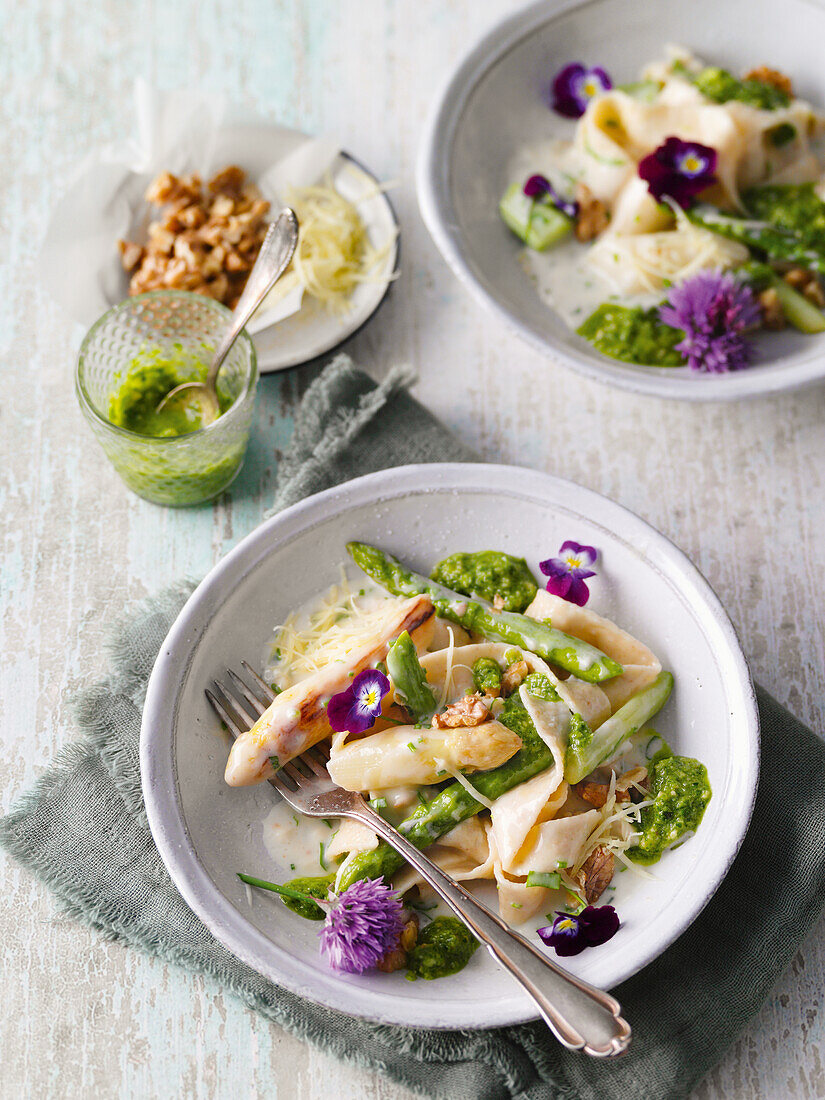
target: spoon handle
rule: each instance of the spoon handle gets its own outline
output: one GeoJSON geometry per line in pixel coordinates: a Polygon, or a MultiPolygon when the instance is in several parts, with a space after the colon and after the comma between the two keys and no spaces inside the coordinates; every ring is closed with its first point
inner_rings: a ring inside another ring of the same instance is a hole
{"type": "Polygon", "coordinates": [[[298,220],[293,210],[287,206],[281,212],[275,222],[271,224],[263,241],[259,253],[237,305],[232,315],[231,323],[225,332],[212,361],[206,381],[207,387],[213,388],[221,365],[240,332],[246,325],[262,300],[286,269],[291,260],[298,242],[298,220]]]}

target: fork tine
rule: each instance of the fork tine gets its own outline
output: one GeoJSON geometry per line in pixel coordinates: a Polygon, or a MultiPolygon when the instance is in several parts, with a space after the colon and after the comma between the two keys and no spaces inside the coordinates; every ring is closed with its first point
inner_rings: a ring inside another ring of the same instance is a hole
{"type": "Polygon", "coordinates": [[[259,691],[262,698],[269,704],[276,698],[276,694],[272,689],[249,664],[245,660],[240,662],[244,669],[252,678],[259,691]]]}
{"type": "Polygon", "coordinates": [[[254,725],[255,719],[241,704],[218,680],[213,681],[213,687],[226,706],[230,707],[240,721],[239,722],[243,729],[249,729],[254,725]]]}
{"type": "Polygon", "coordinates": [[[240,737],[244,730],[242,727],[238,725],[237,716],[233,717],[211,690],[205,688],[205,694],[209,702],[220,718],[226,724],[234,738],[240,737]]]}
{"type": "Polygon", "coordinates": [[[299,785],[291,786],[286,781],[282,773],[284,769],[281,769],[269,779],[270,784],[288,801],[290,801],[289,796],[296,794],[299,785]]]}
{"type": "Polygon", "coordinates": [[[310,749],[301,756],[301,761],[309,766],[314,773],[318,776],[327,777],[328,773],[323,760],[319,755],[315,753],[310,749]]]}
{"type": "Polygon", "coordinates": [[[231,669],[227,669],[227,674],[230,678],[238,691],[242,694],[244,698],[250,705],[257,716],[262,715],[267,708],[253,693],[244,681],[231,669]]]}

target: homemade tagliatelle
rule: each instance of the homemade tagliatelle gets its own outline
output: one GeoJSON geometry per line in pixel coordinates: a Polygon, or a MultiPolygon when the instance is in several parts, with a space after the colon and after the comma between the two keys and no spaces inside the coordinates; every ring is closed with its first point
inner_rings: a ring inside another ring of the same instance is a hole
{"type": "MultiPolygon", "coordinates": [[[[597,550],[566,541],[557,556],[539,564],[548,586],[542,591],[524,560],[494,551],[454,554],[437,565],[428,579],[374,547],[354,542],[347,549],[366,577],[355,581],[344,568],[340,584],[278,626],[264,673],[278,693],[265,714],[232,746],[225,777],[232,787],[260,782],[314,744],[328,743],[330,778],[344,789],[356,791],[457,880],[493,883],[502,917],[515,926],[544,913],[550,924],[538,934],[563,956],[606,941],[620,925],[614,907],[601,904],[617,868],[638,872],[698,827],[711,793],[705,768],[697,761],[675,755],[647,724],[668,700],[674,680],[644,643],[585,606],[597,550]]],[[[332,965],[352,970],[409,968],[411,975],[431,978],[454,972],[466,963],[476,942],[454,918],[439,917],[419,930],[420,915],[433,896],[394,850],[358,822],[305,819],[280,803],[265,822],[265,843],[279,862],[288,861],[298,877],[282,885],[242,876],[245,882],[277,891],[296,913],[326,922],[322,938],[332,965]],[[335,930],[353,907],[374,905],[386,915],[389,900],[382,883],[392,886],[400,909],[395,937],[354,956],[335,930]]]]}
{"type": "Polygon", "coordinates": [[[703,62],[681,47],[668,47],[666,58],[646,66],[638,80],[615,85],[605,70],[576,63],[565,66],[553,80],[549,104],[557,116],[570,119],[544,141],[527,147],[508,168],[512,182],[499,206],[503,220],[528,246],[523,260],[540,291],[576,331],[607,356],[662,368],[683,366],[714,373],[746,367],[752,360],[751,334],[760,327],[779,328],[788,322],[806,334],[825,331],[821,277],[825,272],[825,214],[822,147],[825,116],[795,94],[789,77],[764,65],[740,77],[703,62]]]}

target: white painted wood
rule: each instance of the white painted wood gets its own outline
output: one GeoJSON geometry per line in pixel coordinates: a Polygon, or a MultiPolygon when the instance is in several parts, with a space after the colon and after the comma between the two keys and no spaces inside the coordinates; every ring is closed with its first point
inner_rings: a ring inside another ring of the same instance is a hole
{"type": "MultiPolygon", "coordinates": [[[[419,220],[413,189],[413,162],[422,119],[436,87],[461,50],[512,5],[504,0],[183,0],[174,3],[44,0],[0,3],[3,90],[0,224],[5,242],[0,284],[3,397],[0,407],[0,599],[0,758],[3,810],[27,787],[57,746],[73,737],[67,699],[103,671],[102,638],[123,605],[183,575],[199,576],[259,521],[272,495],[278,450],[289,436],[280,418],[306,386],[311,370],[266,379],[261,386],[255,442],[242,478],[222,504],[190,511],[160,510],[128,494],[95,450],[72,396],[72,328],[34,284],[33,263],[44,222],[74,163],[90,148],[131,128],[131,82],[139,72],[164,87],[202,83],[285,123],[331,133],[380,175],[400,181],[393,195],[403,226],[402,276],[375,321],[351,343],[351,353],[377,377],[398,360],[413,363],[421,373],[416,393],[487,458],[544,468],[607,494],[644,516],[682,546],[705,572],[733,616],[758,679],[803,719],[822,731],[825,693],[825,554],[825,390],[750,405],[696,408],[634,398],[581,381],[515,341],[471,302],[447,271],[419,220]]],[[[112,944],[59,917],[45,892],[2,856],[0,930],[4,1004],[0,1019],[0,1097],[157,1097],[405,1100],[410,1093],[310,1050],[202,982],[112,944]]],[[[765,1100],[825,1097],[820,1006],[825,977],[825,935],[820,924],[743,1038],[696,1092],[696,1100],[765,1100]]]]}

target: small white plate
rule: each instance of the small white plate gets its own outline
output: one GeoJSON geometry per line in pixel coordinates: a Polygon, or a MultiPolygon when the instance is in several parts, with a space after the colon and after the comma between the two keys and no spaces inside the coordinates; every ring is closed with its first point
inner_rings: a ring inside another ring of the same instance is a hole
{"type": "Polygon", "coordinates": [[[520,244],[501,222],[497,204],[509,183],[508,167],[519,153],[550,136],[554,117],[546,106],[546,86],[565,64],[576,61],[605,67],[617,81],[634,80],[643,64],[662,56],[664,44],[677,41],[708,62],[739,72],[765,63],[790,75],[799,95],[825,108],[825,82],[821,46],[825,36],[825,5],[817,0],[725,0],[655,0],[541,0],[500,21],[458,64],[436,100],[423,137],[417,172],[418,197],[423,216],[436,244],[459,279],[486,309],[491,309],[512,330],[542,352],[591,379],[643,394],[690,400],[728,400],[776,393],[821,382],[825,375],[825,336],[805,336],[793,330],[759,336],[758,359],[751,368],[722,375],[695,374],[687,368],[658,368],[624,363],[601,355],[546,305],[518,260],[520,244]]]}
{"type": "Polygon", "coordinates": [[[591,605],[649,644],[676,677],[675,691],[655,726],[678,752],[700,758],[707,766],[714,794],[697,835],[655,865],[652,879],[618,874],[615,903],[624,925],[612,941],[566,961],[569,970],[602,987],[613,987],[658,956],[692,922],[714,893],[737,851],[749,822],[758,772],[758,718],[747,666],[729,619],[706,582],[680,551],[635,515],[591,491],[532,470],[476,464],[439,464],[403,467],[366,476],[306,499],[262,524],[213,569],[190,598],[163,645],[149,683],[141,731],[141,773],[150,826],[164,862],[183,897],[222,943],[261,974],[313,1001],[357,1016],[401,1025],[443,1027],[492,1027],[535,1018],[534,1006],[516,983],[480,950],[463,972],[437,983],[406,981],[403,973],[346,976],[329,969],[318,954],[317,926],[288,911],[277,897],[256,893],[251,906],[235,872],[243,871],[280,882],[291,877],[288,852],[277,865],[265,850],[261,824],[278,796],[268,784],[235,790],[223,781],[229,745],[204,697],[204,688],[244,658],[256,663],[273,631],[291,609],[335,583],[348,539],[375,542],[423,572],[452,551],[494,548],[525,556],[533,569],[569,537],[600,550],[599,574],[591,583],[591,605]]]}

